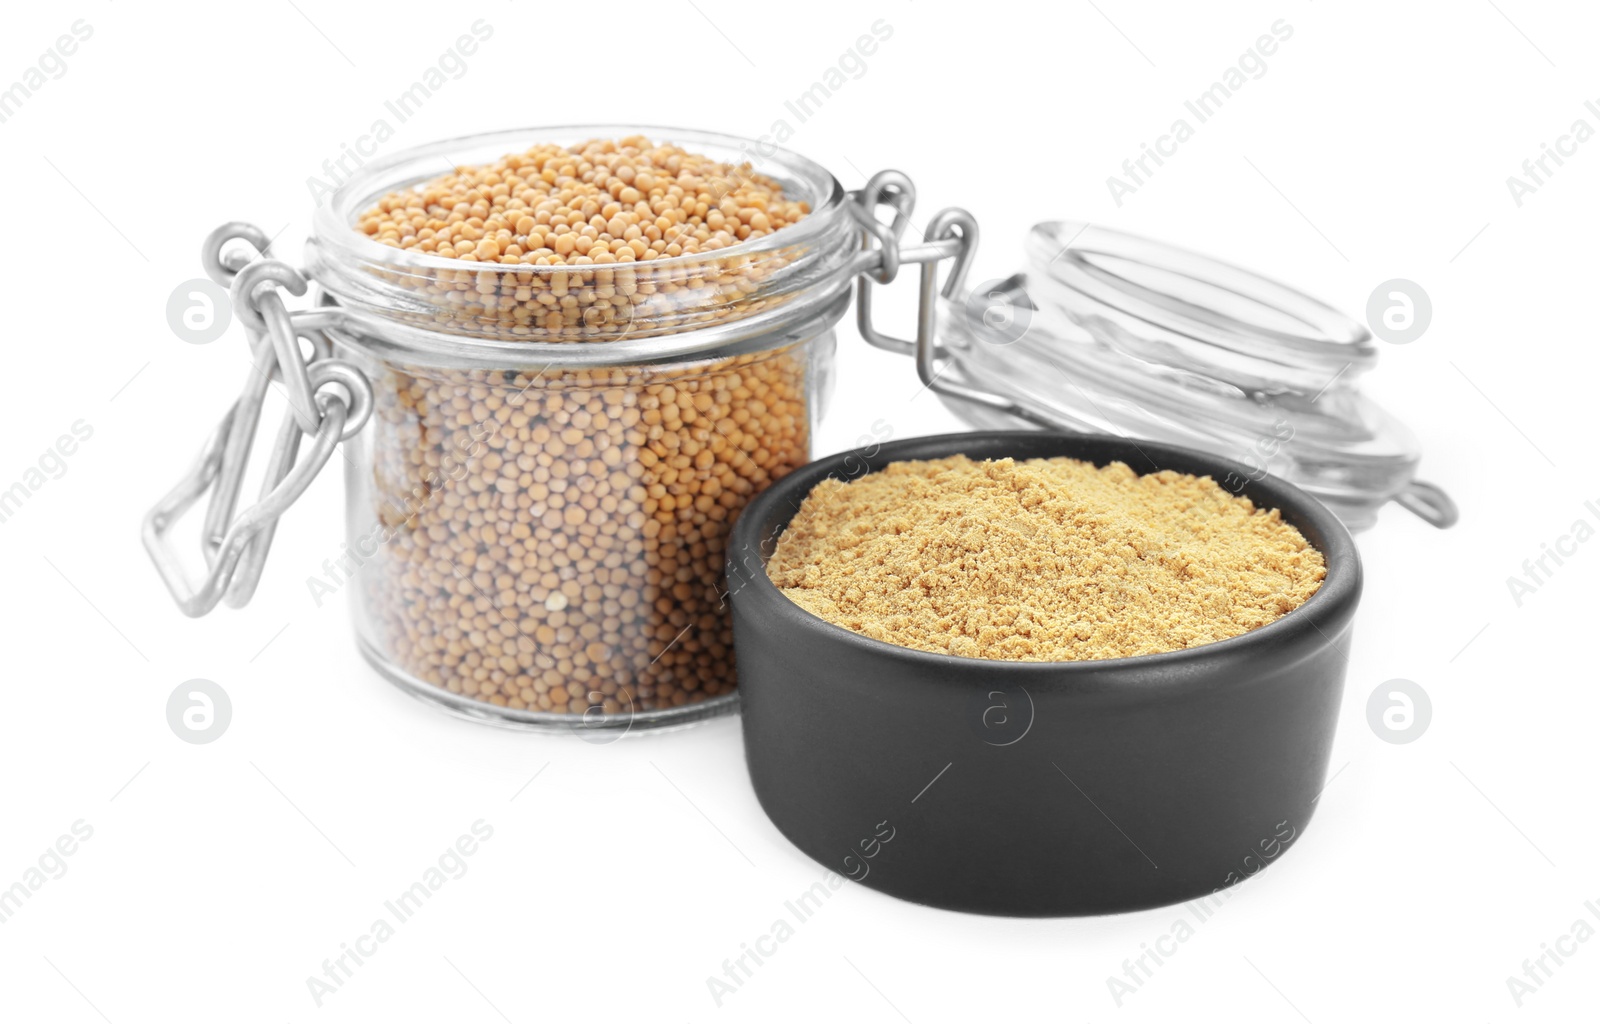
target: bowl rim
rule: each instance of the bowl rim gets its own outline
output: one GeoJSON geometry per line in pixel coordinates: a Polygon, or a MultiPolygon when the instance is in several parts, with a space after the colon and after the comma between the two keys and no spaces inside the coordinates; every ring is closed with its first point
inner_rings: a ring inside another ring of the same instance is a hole
{"type": "Polygon", "coordinates": [[[1353,536],[1333,512],[1301,488],[1270,474],[1247,484],[1239,493],[1257,504],[1300,517],[1322,536],[1322,545],[1306,537],[1324,556],[1328,571],[1317,591],[1302,605],[1267,624],[1230,638],[1176,651],[1107,659],[1056,661],[1020,661],[963,657],[920,650],[870,638],[817,616],[785,596],[766,572],[767,555],[761,551],[761,527],[780,502],[788,502],[797,510],[802,486],[805,494],[852,458],[866,462],[870,469],[850,475],[856,479],[894,462],[963,454],[965,445],[1048,438],[1073,445],[1134,447],[1158,467],[1170,457],[1214,467],[1213,479],[1235,471],[1245,480],[1253,470],[1238,462],[1191,448],[1111,435],[1032,430],[960,432],[904,438],[876,446],[839,452],[808,463],[768,487],[743,510],[735,524],[728,551],[728,574],[740,584],[729,588],[729,603],[759,602],[759,613],[784,617],[802,631],[875,657],[899,659],[926,668],[930,687],[946,682],[967,686],[975,673],[1000,673],[1017,677],[1011,682],[1090,687],[1103,682],[1121,689],[1138,684],[1171,688],[1206,686],[1209,670],[1264,649],[1294,647],[1302,643],[1335,649],[1347,662],[1349,655],[1334,643],[1359,600],[1364,575],[1353,536]],[[754,553],[756,569],[734,562],[749,551],[754,553]]]}

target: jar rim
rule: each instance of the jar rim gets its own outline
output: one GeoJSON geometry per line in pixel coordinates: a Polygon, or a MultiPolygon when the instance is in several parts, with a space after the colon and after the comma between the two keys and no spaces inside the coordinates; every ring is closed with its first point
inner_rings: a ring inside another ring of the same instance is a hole
{"type": "MultiPolygon", "coordinates": [[[[772,177],[777,169],[784,183],[796,182],[813,186],[812,195],[824,196],[803,219],[776,232],[713,251],[716,257],[737,257],[772,248],[774,238],[787,245],[804,236],[826,234],[834,211],[843,209],[847,194],[833,174],[816,162],[783,147],[731,134],[658,125],[602,124],[570,124],[501,130],[454,137],[412,147],[366,163],[318,206],[313,218],[313,241],[358,260],[374,260],[432,270],[460,271],[469,267],[475,271],[554,273],[573,270],[573,265],[498,264],[472,261],[383,245],[355,228],[355,217],[388,192],[415,186],[445,173],[437,169],[392,180],[396,171],[434,159],[447,160],[451,171],[522,151],[541,142],[562,145],[593,139],[619,139],[636,135],[649,136],[653,142],[700,146],[742,153],[755,171],[772,177]],[[496,156],[475,160],[450,160],[448,154],[469,149],[497,152],[496,156]],[[761,153],[750,155],[750,147],[761,147],[761,153]]],[[[667,271],[705,260],[707,253],[698,253],[640,261],[639,265],[667,271]]]]}
{"type": "Polygon", "coordinates": [[[853,264],[860,253],[860,229],[849,208],[852,198],[830,171],[810,159],[776,145],[715,132],[643,125],[571,125],[500,130],[427,143],[366,163],[318,206],[305,252],[309,274],[335,302],[370,331],[395,327],[402,345],[440,348],[423,335],[449,340],[445,348],[526,346],[528,357],[585,347],[610,351],[579,357],[587,363],[658,358],[709,350],[784,330],[815,315],[853,282],[853,264]],[[486,164],[541,143],[568,146],[584,141],[638,137],[659,145],[678,145],[776,180],[788,198],[810,204],[806,216],[773,232],[722,248],[650,260],[548,265],[464,260],[384,245],[357,228],[358,217],[384,194],[414,187],[458,168],[486,164]],[[599,298],[575,320],[565,298],[559,308],[552,298],[580,291],[588,302],[613,280],[635,287],[626,298],[599,298]]]}

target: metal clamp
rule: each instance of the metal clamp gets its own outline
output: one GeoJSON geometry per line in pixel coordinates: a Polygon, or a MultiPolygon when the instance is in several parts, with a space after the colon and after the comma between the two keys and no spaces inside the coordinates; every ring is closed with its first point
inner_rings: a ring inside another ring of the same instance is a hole
{"type": "Polygon", "coordinates": [[[914,208],[915,192],[910,180],[901,172],[888,170],[877,173],[864,188],[852,194],[851,212],[862,228],[863,253],[857,264],[857,325],[862,337],[876,348],[914,357],[919,377],[928,389],[953,398],[994,409],[1053,430],[1072,428],[1002,395],[980,389],[950,378],[936,335],[938,299],[957,300],[962,296],[967,273],[975,256],[979,233],[975,218],[966,210],[948,207],[930,220],[921,245],[902,249],[900,241],[914,208]],[[872,322],[872,285],[891,283],[902,264],[921,264],[916,334],[912,341],[880,333],[872,322]],[[955,260],[941,288],[938,283],[938,265],[946,259],[955,260]],[[895,212],[889,225],[877,219],[877,207],[888,204],[895,212]]]}
{"type": "Polygon", "coordinates": [[[337,444],[354,436],[370,416],[374,402],[370,383],[356,366],[332,357],[331,343],[320,330],[295,324],[296,316],[283,304],[280,288],[298,296],[307,292],[307,279],[297,270],[269,257],[267,236],[253,225],[235,222],[215,230],[202,245],[202,262],[210,278],[230,288],[236,317],[246,328],[253,365],[242,392],[211,433],[192,467],[145,517],[142,533],[145,547],[183,613],[192,617],[204,615],[225,599],[231,607],[242,607],[254,593],[279,519],[326,464],[337,444]],[[278,431],[257,502],[234,515],[268,387],[274,379],[283,383],[291,406],[278,431]],[[175,522],[209,490],[210,498],[202,529],[201,546],[208,570],[198,582],[191,580],[169,537],[175,522]],[[251,258],[230,244],[245,241],[257,254],[251,258]],[[301,337],[312,344],[309,359],[300,350],[301,337]],[[312,438],[303,460],[300,452],[302,437],[312,438]]]}

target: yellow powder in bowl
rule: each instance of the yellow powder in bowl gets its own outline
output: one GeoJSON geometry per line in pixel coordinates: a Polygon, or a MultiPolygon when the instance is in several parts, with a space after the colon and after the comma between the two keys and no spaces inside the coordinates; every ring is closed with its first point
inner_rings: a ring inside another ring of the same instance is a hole
{"type": "Polygon", "coordinates": [[[1305,603],[1326,576],[1325,559],[1275,510],[1265,510],[1222,489],[1210,478],[1165,471],[1140,476],[1122,462],[1102,467],[1068,458],[982,461],[956,456],[940,460],[899,462],[852,482],[825,479],[812,490],[780,538],[767,568],[772,581],[795,603],[827,621],[889,644],[964,657],[1024,661],[1093,660],[1169,652],[1233,637],[1271,622],[1305,603]]]}

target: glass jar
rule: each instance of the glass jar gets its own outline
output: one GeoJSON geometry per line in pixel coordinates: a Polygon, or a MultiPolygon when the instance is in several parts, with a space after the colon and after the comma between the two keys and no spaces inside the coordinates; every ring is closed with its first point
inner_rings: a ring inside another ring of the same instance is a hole
{"type": "MultiPolygon", "coordinates": [[[[360,649],[379,672],[408,691],[461,714],[513,725],[610,729],[688,721],[732,709],[735,675],[723,566],[730,525],[753,495],[810,459],[813,430],[831,388],[835,333],[863,254],[862,226],[852,198],[825,168],[794,154],[723,135],[676,130],[596,126],[502,132],[428,145],[365,166],[317,209],[302,282],[290,268],[263,275],[261,253],[227,256],[222,249],[242,239],[264,251],[265,242],[241,225],[220,229],[208,244],[207,266],[230,282],[252,333],[267,372],[284,376],[265,349],[295,350],[295,336],[312,341],[311,366],[356,370],[371,398],[346,401],[366,422],[345,424],[346,572],[360,649]],[[437,179],[446,168],[482,165],[532,145],[649,136],[775,182],[809,212],[783,230],[716,250],[630,263],[547,266],[465,260],[398,248],[356,228],[378,198],[437,179]],[[276,289],[318,285],[313,309],[281,313],[276,289]]],[[[218,528],[208,540],[213,583],[184,609],[199,614],[222,596],[241,605],[254,581],[226,579],[239,562],[259,568],[271,530],[229,550],[218,528]]],[[[312,371],[309,389],[285,382],[295,410],[331,404],[312,371]]],[[[213,476],[241,419],[237,407],[213,438],[213,476]]],[[[155,554],[179,508],[168,502],[146,534],[155,554]]],[[[290,470],[269,467],[269,482],[316,472],[289,455],[290,470]]],[[[298,426],[311,435],[318,420],[308,413],[298,426]]]]}
{"type": "MultiPolygon", "coordinates": [[[[843,272],[861,247],[842,187],[822,167],[774,150],[756,168],[811,212],[782,232],[713,252],[627,264],[561,265],[478,263],[386,246],[351,227],[379,197],[436,177],[441,167],[484,164],[540,141],[561,144],[642,134],[634,130],[596,127],[498,134],[432,145],[363,169],[319,210],[307,262],[330,302],[372,316],[357,326],[328,329],[334,353],[361,368],[375,392],[372,417],[346,462],[349,545],[364,560],[352,598],[361,650],[380,672],[409,691],[463,713],[525,724],[641,725],[713,715],[734,701],[734,666],[723,570],[728,530],[750,497],[810,459],[810,437],[830,380],[837,321],[851,280],[843,272]]],[[[746,142],[721,136],[674,131],[670,141],[722,162],[742,164],[746,142]]]]}

